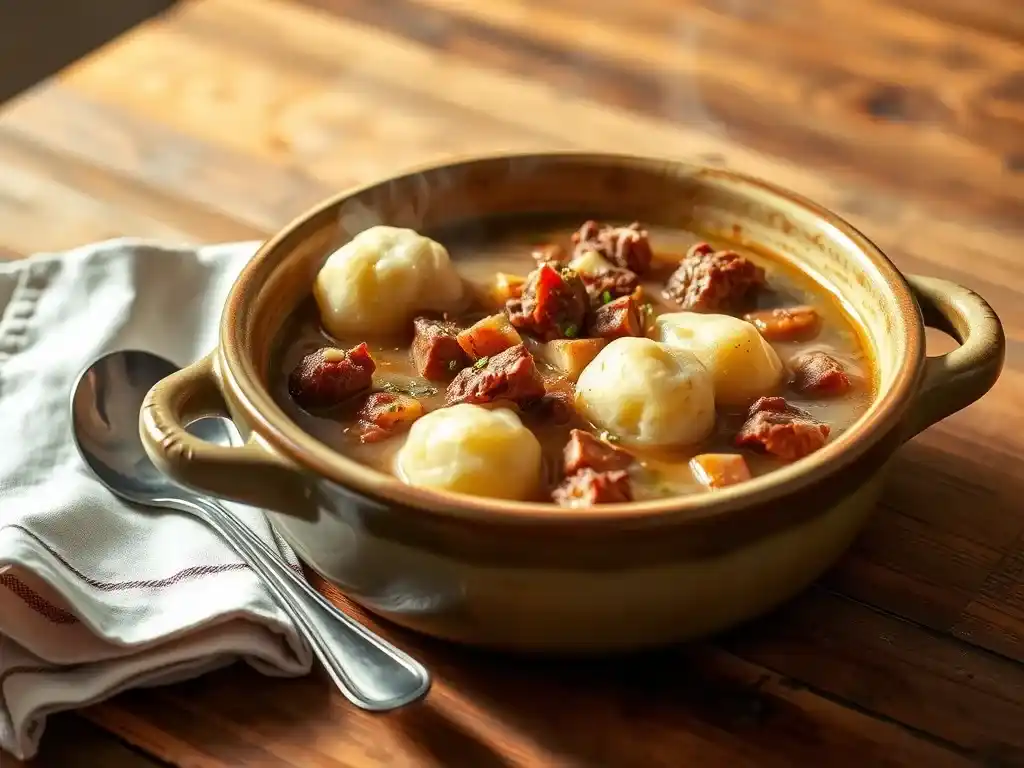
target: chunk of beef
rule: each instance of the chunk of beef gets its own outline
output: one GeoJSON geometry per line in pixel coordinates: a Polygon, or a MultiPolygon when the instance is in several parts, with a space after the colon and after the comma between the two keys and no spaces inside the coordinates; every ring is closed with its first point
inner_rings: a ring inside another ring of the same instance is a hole
{"type": "Polygon", "coordinates": [[[625,469],[633,463],[634,457],[629,452],[608,443],[583,430],[573,429],[570,433],[570,438],[563,451],[564,471],[567,476],[587,467],[599,473],[625,469]]]}
{"type": "Polygon", "coordinates": [[[565,478],[552,494],[553,500],[561,506],[572,507],[587,507],[599,504],[628,502],[633,500],[632,488],[629,475],[624,469],[605,472],[597,472],[587,467],[565,478]]]}
{"type": "Polygon", "coordinates": [[[790,363],[793,373],[790,384],[797,392],[824,397],[843,395],[851,388],[851,381],[841,363],[824,352],[816,351],[807,353],[796,358],[790,363]]]}
{"type": "Polygon", "coordinates": [[[811,306],[802,305],[758,311],[744,315],[744,319],[753,324],[765,339],[772,341],[790,341],[807,340],[815,337],[820,330],[821,318],[817,311],[811,306]]]}
{"type": "Polygon", "coordinates": [[[289,375],[289,393],[298,405],[305,409],[324,409],[336,406],[357,393],[369,389],[376,366],[366,344],[362,343],[346,352],[336,348],[325,347],[305,356],[289,375]]]}
{"type": "Polygon", "coordinates": [[[583,282],[574,271],[566,269],[559,271],[545,264],[530,274],[519,299],[512,299],[505,305],[508,317],[513,326],[544,341],[562,338],[573,338],[581,335],[589,302],[583,282]]]}
{"type": "Polygon", "coordinates": [[[608,303],[617,298],[633,294],[639,284],[639,276],[631,270],[620,268],[609,268],[592,275],[581,275],[592,305],[599,306],[608,303]]]}
{"type": "Polygon", "coordinates": [[[459,329],[454,323],[422,317],[414,318],[414,336],[411,353],[414,364],[419,374],[428,380],[443,380],[452,378],[456,372],[469,365],[471,361],[459,343],[457,336],[459,329]]]}
{"type": "Polygon", "coordinates": [[[677,302],[683,309],[702,312],[734,311],[742,307],[766,281],[763,269],[744,257],[732,251],[715,251],[708,243],[698,243],[690,249],[676,270],[668,279],[662,295],[667,299],[677,302]]]}
{"type": "MultiPolygon", "coordinates": [[[[540,398],[529,403],[523,413],[524,419],[542,427],[553,425],[563,426],[574,423],[583,423],[574,405],[574,388],[572,380],[566,377],[559,376],[552,378],[545,378],[545,385],[546,393],[540,398]]],[[[560,470],[557,477],[561,477],[560,470]]]]}
{"type": "Polygon", "coordinates": [[[748,417],[736,437],[736,446],[748,447],[763,451],[787,461],[793,461],[808,455],[823,447],[831,431],[828,425],[817,421],[804,411],[791,405],[783,397],[762,397],[751,406],[748,417]]]}
{"type": "Polygon", "coordinates": [[[588,327],[589,335],[599,338],[612,339],[627,336],[643,336],[644,324],[644,319],[638,302],[631,296],[623,296],[599,307],[593,311],[590,317],[588,327]]]}
{"type": "Polygon", "coordinates": [[[625,227],[616,227],[589,220],[571,237],[577,255],[587,251],[595,251],[615,265],[641,275],[647,272],[653,258],[648,232],[636,221],[625,227]]]}
{"type": "Polygon", "coordinates": [[[502,400],[508,400],[518,403],[528,402],[542,397],[545,393],[544,383],[532,357],[521,343],[492,357],[482,357],[472,366],[462,370],[448,386],[445,399],[448,405],[465,402],[479,404],[502,400]]]}
{"type": "Polygon", "coordinates": [[[689,463],[691,471],[697,481],[709,489],[721,488],[748,480],[752,477],[747,464],[743,456],[736,454],[700,454],[692,458],[689,463]]]}
{"type": "Polygon", "coordinates": [[[504,314],[495,314],[484,318],[458,334],[458,343],[469,356],[473,360],[495,355],[509,348],[522,343],[522,338],[504,314]]]}
{"type": "Polygon", "coordinates": [[[547,264],[556,269],[560,269],[567,263],[568,258],[564,248],[560,245],[556,244],[545,244],[534,248],[531,253],[532,258],[538,263],[538,266],[547,264]]]}
{"type": "Polygon", "coordinates": [[[365,399],[356,414],[356,430],[362,443],[368,443],[381,441],[407,430],[417,419],[424,415],[425,409],[420,401],[410,396],[386,392],[374,392],[365,399]]]}

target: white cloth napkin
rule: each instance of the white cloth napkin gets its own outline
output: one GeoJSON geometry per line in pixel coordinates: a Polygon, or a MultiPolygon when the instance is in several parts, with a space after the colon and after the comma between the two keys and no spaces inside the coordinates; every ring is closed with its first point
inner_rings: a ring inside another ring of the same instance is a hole
{"type": "MultiPolygon", "coordinates": [[[[139,240],[122,239],[0,265],[0,746],[24,760],[36,752],[47,714],[96,702],[125,689],[179,681],[241,659],[267,674],[300,675],[311,669],[311,652],[268,592],[228,546],[197,521],[183,515],[133,509],[115,499],[88,473],[72,442],[68,409],[70,390],[80,370],[101,353],[122,348],[146,348],[184,366],[214,348],[221,307],[232,281],[258,244],[245,243],[198,248],[166,246],[139,240]]],[[[234,506],[258,534],[296,565],[294,554],[272,532],[260,511],[234,506]]]]}

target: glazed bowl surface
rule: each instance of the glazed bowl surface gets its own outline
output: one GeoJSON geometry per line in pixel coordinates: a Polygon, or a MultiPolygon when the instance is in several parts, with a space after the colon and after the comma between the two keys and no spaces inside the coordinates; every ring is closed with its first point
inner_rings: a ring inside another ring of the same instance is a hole
{"type": "Polygon", "coordinates": [[[239,276],[225,304],[217,350],[153,388],[140,415],[140,429],[150,457],[172,478],[200,491],[268,509],[272,521],[303,560],[368,609],[409,628],[452,640],[514,650],[590,653],[665,644],[715,632],[766,611],[805,587],[842,555],[874,509],[888,459],[903,441],[982,396],[1000,375],[1005,343],[999,320],[985,301],[964,287],[933,278],[903,276],[869,240],[839,217],[797,195],[740,174],[657,159],[610,155],[559,153],[478,158],[416,171],[338,195],[302,216],[264,244],[239,276]],[[876,397],[854,426],[810,456],[748,482],[708,494],[570,510],[547,504],[483,499],[416,488],[343,457],[301,430],[271,397],[274,354],[287,318],[309,295],[315,275],[328,255],[357,233],[377,223],[430,231],[492,220],[555,214],[582,219],[632,220],[694,233],[792,262],[835,296],[858,329],[874,362],[876,397]],[[242,448],[204,444],[183,430],[187,422],[212,413],[231,417],[248,441],[242,448]],[[925,356],[925,323],[955,336],[962,346],[939,358],[925,356]]]}

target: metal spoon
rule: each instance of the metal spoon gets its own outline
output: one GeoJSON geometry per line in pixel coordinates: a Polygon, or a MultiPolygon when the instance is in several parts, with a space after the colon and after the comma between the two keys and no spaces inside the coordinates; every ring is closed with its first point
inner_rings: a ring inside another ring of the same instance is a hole
{"type": "MultiPolygon", "coordinates": [[[[430,687],[430,675],[422,665],[330,604],[229,510],[216,501],[179,486],[160,472],[147,456],[139,436],[138,418],[143,399],[152,386],[178,369],[173,363],[148,352],[125,350],[99,357],[80,376],[72,392],[71,413],[74,438],[81,456],[100,481],[114,494],[137,505],[169,509],[194,515],[220,534],[266,583],[344,695],[357,706],[374,712],[395,709],[421,698],[430,687]]],[[[203,419],[193,431],[206,439],[228,443],[231,435],[214,419],[203,419]]]]}

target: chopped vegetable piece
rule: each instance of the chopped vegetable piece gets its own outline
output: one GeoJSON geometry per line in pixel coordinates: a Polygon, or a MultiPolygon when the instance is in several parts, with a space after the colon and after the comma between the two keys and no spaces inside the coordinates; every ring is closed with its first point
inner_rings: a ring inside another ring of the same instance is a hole
{"type": "Polygon", "coordinates": [[[721,488],[751,479],[749,468],[743,456],[736,454],[708,454],[697,455],[691,459],[689,464],[695,479],[707,488],[712,489],[721,488]]]}
{"type": "Polygon", "coordinates": [[[425,409],[420,401],[410,396],[383,392],[376,392],[369,395],[356,413],[358,435],[362,443],[376,442],[389,438],[406,430],[419,418],[424,415],[425,409]]]}
{"type": "Polygon", "coordinates": [[[608,343],[608,339],[583,338],[585,339],[560,339],[547,342],[537,342],[530,339],[529,348],[537,360],[550,366],[573,380],[577,379],[582,371],[596,356],[601,349],[608,343]]]}
{"type": "Polygon", "coordinates": [[[484,318],[458,334],[458,343],[473,360],[494,355],[514,346],[522,343],[522,338],[504,314],[496,314],[484,318]]]}
{"type": "Polygon", "coordinates": [[[811,306],[802,305],[758,311],[744,315],[744,319],[753,324],[764,337],[771,341],[789,341],[808,340],[814,338],[820,330],[821,320],[819,313],[811,306]]]}
{"type": "Polygon", "coordinates": [[[589,302],[584,284],[575,272],[567,269],[557,270],[545,264],[530,274],[519,299],[512,299],[506,305],[506,312],[513,326],[544,341],[571,337],[576,334],[584,322],[589,302]]]}

